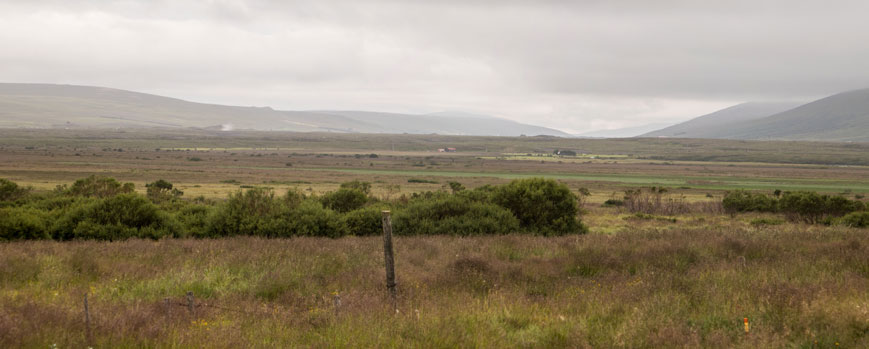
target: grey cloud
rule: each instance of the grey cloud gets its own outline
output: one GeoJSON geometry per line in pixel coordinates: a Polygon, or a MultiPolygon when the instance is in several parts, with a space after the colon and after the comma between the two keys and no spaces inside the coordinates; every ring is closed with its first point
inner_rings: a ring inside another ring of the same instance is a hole
{"type": "Polygon", "coordinates": [[[554,123],[576,131],[597,127],[614,127],[685,118],[741,101],[790,98],[810,98],[869,85],[869,23],[863,18],[869,7],[865,1],[689,1],[685,0],[571,1],[294,1],[238,0],[80,1],[36,0],[0,2],[0,65],[0,75],[11,81],[93,84],[141,90],[206,101],[249,105],[264,104],[287,108],[363,108],[390,111],[435,111],[444,109],[491,113],[522,121],[554,123]]]}

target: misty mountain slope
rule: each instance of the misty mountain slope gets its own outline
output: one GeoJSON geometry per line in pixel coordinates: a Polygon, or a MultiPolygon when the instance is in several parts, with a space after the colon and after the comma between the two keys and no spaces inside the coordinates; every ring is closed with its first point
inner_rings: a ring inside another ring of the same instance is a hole
{"type": "Polygon", "coordinates": [[[762,118],[797,107],[801,103],[791,102],[749,102],[736,105],[665,128],[640,135],[639,137],[668,137],[691,138],[729,138],[725,136],[737,129],[745,122],[762,118]]]}
{"type": "Polygon", "coordinates": [[[579,137],[600,138],[627,138],[634,137],[672,125],[672,123],[654,123],[645,125],[605,130],[597,130],[582,133],[575,135],[579,137]]]}
{"type": "Polygon", "coordinates": [[[237,129],[247,129],[310,132],[314,131],[370,133],[435,133],[455,135],[547,135],[568,136],[563,132],[549,128],[527,125],[499,118],[458,113],[448,115],[416,115],[350,111],[339,112],[287,111],[274,110],[268,107],[244,107],[197,103],[161,96],[109,88],[67,85],[0,83],[0,127],[22,127],[35,128],[58,127],[181,127],[210,128],[230,125],[237,129]]]}
{"type": "Polygon", "coordinates": [[[721,138],[750,139],[822,140],[853,141],[869,141],[869,88],[836,94],[768,117],[747,122],[728,132],[721,138]]]}
{"type": "Polygon", "coordinates": [[[569,137],[570,135],[564,132],[549,128],[524,124],[500,118],[461,113],[439,113],[419,115],[358,111],[316,111],[319,113],[344,116],[358,121],[381,125],[383,133],[416,133],[421,134],[434,133],[448,135],[489,135],[493,136],[546,135],[569,137]]]}
{"type": "Polygon", "coordinates": [[[230,124],[237,128],[312,131],[320,129],[313,122],[345,123],[349,126],[355,126],[355,121],[337,116],[323,120],[324,116],[301,112],[289,114],[264,107],[239,107],[197,103],[166,97],[108,88],[81,86],[38,84],[0,84],[0,127],[40,127],[63,126],[88,127],[197,127],[201,128],[230,124]]]}

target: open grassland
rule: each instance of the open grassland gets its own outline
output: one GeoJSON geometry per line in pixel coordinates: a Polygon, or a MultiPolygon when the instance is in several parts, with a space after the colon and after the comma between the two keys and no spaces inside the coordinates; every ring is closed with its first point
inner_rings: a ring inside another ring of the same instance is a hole
{"type": "Polygon", "coordinates": [[[852,143],[759,142],[651,139],[631,140],[583,140],[542,137],[450,137],[446,136],[310,134],[157,130],[0,130],[0,176],[34,188],[33,195],[66,195],[51,189],[91,175],[107,176],[135,184],[137,193],[145,194],[147,184],[163,178],[185,193],[178,200],[223,207],[230,192],[265,186],[280,195],[293,189],[316,199],[347,181],[371,182],[371,196],[393,203],[402,195],[430,191],[450,191],[449,181],[457,181],[469,189],[505,184],[516,178],[546,177],[565,184],[585,202],[581,217],[589,234],[547,237],[514,234],[482,237],[400,236],[395,237],[399,313],[394,312],[384,286],[382,239],[378,236],[331,239],[314,237],[129,240],[112,242],[82,241],[14,241],[0,243],[0,347],[326,347],[869,347],[869,231],[838,225],[793,223],[780,213],[721,214],[725,191],[748,188],[771,198],[773,190],[812,190],[865,202],[869,186],[869,145],[852,143]],[[643,193],[658,193],[665,186],[665,201],[685,210],[631,213],[627,207],[602,206],[605,201],[626,201],[626,190],[643,188],[643,193]],[[84,320],[83,296],[89,294],[92,336],[88,338],[84,320]],[[553,149],[567,149],[590,155],[552,157],[553,149]],[[185,292],[193,291],[197,305],[191,314],[186,306],[185,292]],[[458,147],[458,153],[436,153],[435,148],[458,147]],[[750,332],[744,331],[743,318],[750,319],[750,332]]]}
{"type": "Polygon", "coordinates": [[[188,129],[68,130],[0,129],[0,146],[60,147],[79,148],[96,147],[100,148],[151,149],[155,148],[233,150],[259,149],[264,150],[315,150],[331,152],[378,152],[389,151],[412,152],[430,152],[439,148],[454,147],[460,152],[489,156],[520,153],[551,153],[556,149],[575,151],[579,154],[596,154],[602,156],[625,156],[629,158],[690,161],[709,161],[814,164],[869,165],[869,159],[865,155],[869,150],[869,143],[723,140],[651,138],[641,139],[575,139],[543,136],[535,137],[490,137],[468,136],[315,133],[298,133],[251,131],[217,132],[188,129]]]}
{"type": "Polygon", "coordinates": [[[83,131],[49,130],[42,133],[28,130],[0,130],[0,176],[44,191],[92,174],[105,175],[136,184],[139,191],[144,191],[144,184],[159,179],[169,180],[191,197],[223,198],[242,187],[262,186],[274,188],[278,193],[293,189],[308,193],[321,193],[336,189],[340,183],[355,180],[370,181],[375,196],[386,197],[422,191],[444,189],[447,181],[459,181],[470,188],[488,184],[501,184],[515,178],[544,177],[556,179],[575,189],[584,187],[591,190],[593,202],[602,202],[628,188],[658,186],[668,187],[690,198],[705,199],[707,195],[720,196],[725,190],[742,189],[765,190],[805,190],[852,195],[869,193],[869,166],[772,163],[751,162],[755,154],[770,160],[785,159],[777,149],[802,149],[802,154],[815,154],[815,163],[826,162],[848,164],[851,158],[869,159],[866,144],[844,143],[749,142],[694,140],[583,140],[528,137],[454,137],[440,136],[305,134],[252,132],[220,133],[134,130],[122,131],[83,131]],[[724,152],[736,162],[663,160],[651,159],[724,152]],[[553,149],[581,149],[594,156],[552,157],[553,149]],[[462,144],[457,153],[439,153],[434,150],[453,144],[462,144]],[[530,153],[515,153],[518,147],[530,153]]]}
{"type": "MultiPolygon", "coordinates": [[[[869,236],[865,230],[793,225],[758,227],[726,216],[680,217],[677,225],[646,220],[616,234],[598,234],[553,238],[508,235],[493,237],[399,237],[395,239],[399,312],[394,314],[384,288],[382,240],[378,237],[330,239],[304,238],[270,240],[254,238],[104,242],[68,242],[32,241],[0,244],[0,347],[85,347],[154,346],[177,347],[378,347],[566,347],[852,347],[869,347],[869,236]],[[86,291],[90,296],[92,339],[87,341],[82,300],[86,291]],[[190,315],[185,305],[184,292],[193,291],[200,306],[190,315]],[[752,329],[746,334],[741,320],[748,317],[752,329]],[[336,308],[333,297],[338,294],[342,303],[336,308]]],[[[607,224],[624,218],[612,215],[597,222],[607,224]]]]}

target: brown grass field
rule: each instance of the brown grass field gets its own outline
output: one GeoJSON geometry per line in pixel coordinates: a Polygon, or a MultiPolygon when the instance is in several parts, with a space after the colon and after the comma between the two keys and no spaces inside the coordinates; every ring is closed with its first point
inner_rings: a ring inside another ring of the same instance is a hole
{"type": "Polygon", "coordinates": [[[336,189],[340,183],[356,179],[372,182],[375,195],[385,198],[427,190],[442,190],[448,181],[458,181],[469,187],[505,183],[514,178],[541,176],[557,179],[575,190],[585,187],[592,191],[581,219],[590,227],[590,234],[561,237],[512,235],[465,238],[444,236],[395,237],[399,312],[394,313],[384,285],[382,238],[374,237],[265,239],[255,238],[132,240],[116,242],[74,241],[20,241],[0,243],[0,347],[420,347],[736,347],[869,348],[869,230],[793,223],[771,214],[724,215],[715,209],[668,216],[639,216],[599,204],[632,188],[663,186],[692,204],[714,206],[726,190],[812,190],[860,199],[869,191],[869,144],[676,140],[565,140],[530,137],[523,138],[252,133],[161,132],[148,130],[64,131],[0,130],[0,176],[42,191],[95,173],[134,183],[143,192],[145,183],[164,178],[183,190],[185,199],[200,196],[220,200],[230,193],[253,185],[320,193],[336,189]],[[553,149],[576,149],[588,154],[574,158],[550,158],[553,149]],[[91,336],[86,335],[83,295],[89,294],[91,336]],[[193,290],[198,306],[189,314],[184,294],[193,290]],[[434,149],[458,143],[458,153],[436,153],[434,149]],[[410,183],[408,179],[424,179],[435,183],[410,183]],[[742,319],[750,320],[747,334],[742,319]]]}

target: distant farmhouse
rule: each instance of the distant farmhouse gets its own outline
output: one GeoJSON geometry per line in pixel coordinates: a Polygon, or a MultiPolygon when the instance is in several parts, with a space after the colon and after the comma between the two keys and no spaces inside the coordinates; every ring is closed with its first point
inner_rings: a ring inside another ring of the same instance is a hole
{"type": "Polygon", "coordinates": [[[554,152],[555,155],[564,156],[575,156],[578,154],[574,151],[570,150],[560,150],[556,149],[554,152]]]}
{"type": "Polygon", "coordinates": [[[440,148],[439,147],[438,152],[455,152],[457,151],[456,148],[440,148]]]}

